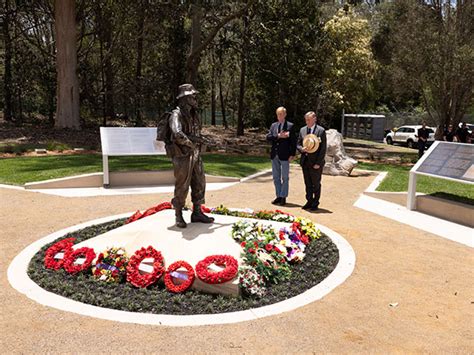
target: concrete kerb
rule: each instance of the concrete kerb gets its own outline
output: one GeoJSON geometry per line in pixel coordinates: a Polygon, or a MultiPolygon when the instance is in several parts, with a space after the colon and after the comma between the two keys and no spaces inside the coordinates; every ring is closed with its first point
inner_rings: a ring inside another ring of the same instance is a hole
{"type": "MultiPolygon", "coordinates": [[[[174,184],[162,186],[140,186],[122,187],[105,189],[102,187],[67,188],[65,188],[32,189],[33,185],[28,186],[28,188],[12,185],[0,184],[0,188],[12,189],[30,192],[34,192],[66,197],[82,197],[105,196],[137,194],[160,193],[168,193],[174,191],[174,184]]],[[[227,182],[211,182],[206,184],[206,189],[209,191],[220,190],[234,185],[240,183],[271,173],[272,169],[267,169],[240,179],[216,176],[212,176],[212,178],[220,178],[229,181],[227,182]]],[[[64,177],[59,179],[53,179],[49,181],[61,181],[65,179],[64,177]]]]}
{"type": "MultiPolygon", "coordinates": [[[[474,232],[472,228],[455,223],[439,218],[435,217],[416,211],[409,211],[406,207],[374,197],[370,196],[364,194],[365,192],[383,194],[384,192],[375,191],[386,176],[388,172],[381,172],[378,175],[354,204],[354,206],[365,210],[410,226],[433,234],[455,242],[463,244],[468,246],[474,249],[474,232]]],[[[417,196],[425,194],[417,193],[417,196]]]]}
{"type": "Polygon", "coordinates": [[[180,316],[180,315],[151,314],[130,312],[98,307],[72,300],[47,291],[40,287],[28,277],[27,271],[29,263],[33,256],[45,245],[68,233],[96,224],[103,223],[120,218],[129,217],[131,213],[119,214],[87,222],[55,232],[29,245],[13,259],[8,269],[8,280],[13,288],[42,305],[82,315],[103,319],[121,322],[151,325],[184,326],[195,326],[233,323],[256,320],[260,318],[287,312],[319,300],[345,281],[353,273],[356,258],[354,251],[348,242],[339,234],[324,226],[318,224],[317,227],[333,241],[339,250],[339,262],[331,274],[319,284],[297,296],[274,304],[254,309],[228,313],[180,316]]]}

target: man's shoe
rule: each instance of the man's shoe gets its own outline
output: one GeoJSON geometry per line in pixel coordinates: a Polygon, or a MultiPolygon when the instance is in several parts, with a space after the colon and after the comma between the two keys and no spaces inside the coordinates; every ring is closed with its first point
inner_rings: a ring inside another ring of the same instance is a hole
{"type": "Polygon", "coordinates": [[[278,197],[271,202],[271,203],[275,205],[279,205],[281,201],[281,199],[282,198],[278,197]]]}
{"type": "Polygon", "coordinates": [[[201,207],[200,205],[196,205],[195,207],[194,205],[193,211],[191,215],[191,222],[194,223],[198,222],[203,223],[208,223],[206,224],[213,223],[215,218],[209,217],[202,212],[201,207]]]}
{"type": "Polygon", "coordinates": [[[182,214],[182,210],[176,210],[175,214],[176,216],[176,226],[179,228],[186,228],[187,226],[186,222],[185,222],[182,214]]]}
{"type": "Polygon", "coordinates": [[[283,206],[286,204],[286,198],[280,198],[280,203],[279,201],[278,205],[283,206]]]}
{"type": "Polygon", "coordinates": [[[313,212],[318,210],[319,209],[318,205],[314,205],[316,206],[311,206],[311,208],[309,210],[313,212]]]}
{"type": "Polygon", "coordinates": [[[307,210],[311,209],[312,205],[311,207],[311,203],[307,202],[302,208],[302,209],[307,210]]]}

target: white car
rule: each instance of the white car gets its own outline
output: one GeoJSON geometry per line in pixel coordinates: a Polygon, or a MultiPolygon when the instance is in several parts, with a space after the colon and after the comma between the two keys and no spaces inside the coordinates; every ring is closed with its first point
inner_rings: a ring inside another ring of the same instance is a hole
{"type": "MultiPolygon", "coordinates": [[[[385,139],[387,144],[401,144],[405,145],[410,148],[416,148],[418,140],[418,129],[422,127],[422,125],[405,125],[407,126],[402,126],[397,129],[392,131],[388,133],[385,139]]],[[[429,132],[429,137],[427,141],[427,146],[431,145],[434,141],[435,129],[431,127],[426,127],[429,132]]]]}

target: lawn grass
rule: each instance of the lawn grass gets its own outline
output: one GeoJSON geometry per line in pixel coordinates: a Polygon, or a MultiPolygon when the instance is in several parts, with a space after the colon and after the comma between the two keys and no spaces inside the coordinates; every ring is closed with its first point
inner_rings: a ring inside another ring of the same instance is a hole
{"type": "MultiPolygon", "coordinates": [[[[0,159],[0,183],[6,184],[21,185],[30,182],[96,172],[102,172],[102,156],[98,154],[81,154],[79,155],[64,155],[37,157],[20,157],[0,159]]],[[[270,159],[263,157],[210,154],[204,154],[203,158],[206,174],[236,177],[243,177],[271,167],[270,159]]],[[[170,159],[165,156],[127,156],[123,157],[109,157],[109,171],[165,170],[173,168],[170,159]]]]}
{"type": "MultiPolygon", "coordinates": [[[[419,175],[417,177],[417,192],[421,192],[427,194],[455,200],[474,205],[474,186],[469,184],[460,183],[443,179],[419,175]]],[[[402,192],[408,190],[408,179],[411,166],[403,166],[388,164],[367,163],[361,162],[357,167],[361,169],[379,171],[388,171],[387,176],[377,188],[378,191],[383,191],[402,192]]]]}

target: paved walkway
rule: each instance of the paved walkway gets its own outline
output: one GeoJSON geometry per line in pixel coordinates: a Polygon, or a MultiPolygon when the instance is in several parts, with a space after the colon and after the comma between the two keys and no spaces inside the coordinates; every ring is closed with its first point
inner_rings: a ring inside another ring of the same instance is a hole
{"type": "MultiPolygon", "coordinates": [[[[348,280],[323,299],[291,312],[250,322],[227,325],[181,328],[134,325],[96,319],[41,306],[12,289],[7,280],[6,271],[11,260],[30,243],[54,231],[92,219],[146,208],[171,198],[171,193],[71,198],[0,188],[0,231],[1,237],[0,272],[0,294],[2,301],[0,324],[0,347],[2,353],[81,352],[197,352],[242,353],[335,352],[340,353],[369,352],[426,352],[473,353],[474,287],[474,255],[470,248],[352,206],[362,191],[369,186],[375,176],[341,177],[323,177],[323,193],[320,213],[311,214],[299,208],[305,202],[302,172],[296,167],[291,167],[289,204],[284,210],[309,217],[339,233],[350,242],[355,251],[357,260],[354,272],[348,280]],[[396,302],[398,307],[389,307],[396,302]]],[[[270,209],[273,197],[273,185],[269,174],[216,192],[207,192],[207,205],[214,206],[222,203],[230,207],[249,207],[255,209],[270,209]]]]}

